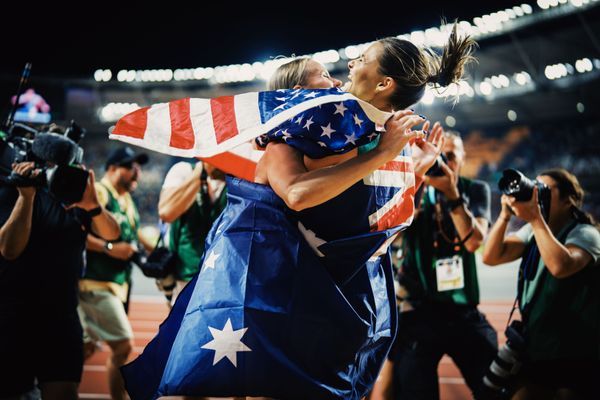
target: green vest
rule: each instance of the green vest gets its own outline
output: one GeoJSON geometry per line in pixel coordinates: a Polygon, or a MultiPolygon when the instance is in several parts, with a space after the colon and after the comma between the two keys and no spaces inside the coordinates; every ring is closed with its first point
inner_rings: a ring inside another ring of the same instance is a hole
{"type": "MultiPolygon", "coordinates": [[[[589,265],[567,278],[556,278],[548,271],[540,257],[533,280],[524,282],[520,305],[524,312],[524,325],[528,354],[531,360],[576,359],[588,359],[600,360],[600,266],[589,265]]],[[[573,225],[569,224],[556,236],[562,244],[566,241],[567,233],[573,225]]],[[[528,257],[530,247],[529,245],[522,257],[528,257]]]]}
{"type": "MultiPolygon", "coordinates": [[[[403,247],[405,257],[403,261],[403,274],[413,283],[413,287],[406,286],[410,294],[409,301],[421,301],[476,305],[479,303],[479,291],[475,255],[465,249],[462,244],[456,250],[456,244],[448,243],[440,232],[436,219],[436,191],[431,187],[425,187],[420,211],[411,225],[403,234],[403,247]],[[456,255],[462,258],[464,278],[464,288],[442,291],[437,291],[436,261],[440,259],[451,258],[456,255]]],[[[456,234],[450,215],[443,211],[443,221],[441,225],[444,235],[449,239],[453,239],[456,234]]],[[[471,183],[470,179],[459,177],[458,188],[461,194],[467,192],[471,183]]]]}
{"type": "MultiPolygon", "coordinates": [[[[119,284],[123,284],[129,281],[131,273],[131,264],[129,261],[117,259],[100,252],[87,251],[87,264],[84,279],[112,282],[119,284]]],[[[118,201],[113,195],[111,190],[103,184],[99,183],[107,189],[109,198],[105,208],[111,213],[120,225],[121,233],[119,240],[131,243],[138,240],[137,231],[139,224],[139,214],[133,202],[131,203],[134,211],[134,223],[132,225],[125,210],[121,209],[118,201]]]]}
{"type": "Polygon", "coordinates": [[[206,237],[211,228],[213,223],[219,216],[225,207],[227,202],[226,189],[223,189],[220,196],[214,204],[211,204],[208,194],[203,194],[199,191],[191,207],[170,225],[169,248],[177,254],[177,261],[175,269],[175,276],[177,280],[188,281],[198,272],[201,257],[204,252],[204,246],[206,237]]]}

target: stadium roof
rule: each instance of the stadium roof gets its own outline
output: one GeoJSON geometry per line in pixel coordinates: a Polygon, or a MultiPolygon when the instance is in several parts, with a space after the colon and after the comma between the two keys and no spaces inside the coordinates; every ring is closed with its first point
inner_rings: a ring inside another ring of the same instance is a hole
{"type": "Polygon", "coordinates": [[[43,5],[33,5],[14,16],[7,15],[2,19],[4,55],[0,70],[4,79],[18,75],[27,61],[33,62],[32,76],[45,77],[90,77],[97,68],[120,69],[183,68],[261,61],[277,55],[306,54],[330,48],[337,49],[352,44],[439,25],[441,17],[451,21],[457,18],[469,20],[477,16],[520,4],[524,1],[491,0],[482,2],[462,1],[435,1],[421,0],[411,3],[403,1],[368,3],[361,7],[349,6],[337,2],[293,3],[278,2],[274,4],[255,2],[212,2],[210,10],[204,2],[163,2],[156,6],[152,3],[135,1],[80,3],[68,6],[53,2],[43,5]]]}

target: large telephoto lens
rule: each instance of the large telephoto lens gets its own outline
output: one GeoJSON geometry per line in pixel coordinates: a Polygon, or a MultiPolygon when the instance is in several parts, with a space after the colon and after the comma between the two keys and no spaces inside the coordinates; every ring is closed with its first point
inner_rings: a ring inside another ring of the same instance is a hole
{"type": "Polygon", "coordinates": [[[527,201],[531,199],[535,185],[535,181],[533,181],[528,178],[519,171],[514,169],[507,169],[503,171],[503,175],[498,184],[500,190],[503,194],[514,197],[518,201],[527,201]]]}

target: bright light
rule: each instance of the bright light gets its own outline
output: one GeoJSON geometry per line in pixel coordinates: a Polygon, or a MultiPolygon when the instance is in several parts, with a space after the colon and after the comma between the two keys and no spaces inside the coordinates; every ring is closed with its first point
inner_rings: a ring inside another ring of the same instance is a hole
{"type": "Polygon", "coordinates": [[[434,94],[432,90],[428,87],[427,87],[425,91],[425,93],[422,99],[421,100],[422,103],[426,105],[430,105],[433,104],[434,100],[434,94]]]}
{"type": "Polygon", "coordinates": [[[523,71],[522,72],[515,74],[514,78],[517,83],[522,86],[526,85],[531,79],[530,75],[527,72],[523,71]]]}
{"type": "Polygon", "coordinates": [[[359,57],[360,53],[358,48],[359,47],[351,45],[353,46],[347,46],[345,49],[345,54],[348,59],[354,59],[359,57]]]}
{"type": "Polygon", "coordinates": [[[523,4],[522,3],[521,8],[525,14],[532,14],[533,10],[533,8],[528,4],[523,4]]]}
{"type": "Polygon", "coordinates": [[[583,0],[570,0],[571,4],[575,7],[581,7],[583,4],[583,0]]]}
{"type": "Polygon", "coordinates": [[[588,58],[582,58],[584,59],[577,60],[575,64],[575,69],[580,73],[582,73],[592,71],[593,67],[592,61],[588,58]]]}
{"type": "Polygon", "coordinates": [[[445,117],[445,123],[448,127],[453,128],[456,124],[456,120],[453,116],[449,115],[445,117]]]}
{"type": "Polygon", "coordinates": [[[550,65],[546,66],[545,70],[544,71],[546,77],[551,80],[558,79],[567,76],[569,72],[569,66],[570,66],[572,70],[572,66],[560,63],[558,64],[550,65]]]}
{"type": "Polygon", "coordinates": [[[98,82],[102,81],[103,79],[103,70],[101,69],[99,69],[95,71],[94,75],[94,79],[98,82]]]}
{"type": "Polygon", "coordinates": [[[127,80],[127,76],[128,72],[127,70],[120,70],[117,75],[117,79],[119,82],[123,82],[127,80]]]}
{"type": "Polygon", "coordinates": [[[516,121],[517,117],[517,113],[513,110],[508,110],[507,115],[508,119],[513,122],[516,121]]]}
{"type": "Polygon", "coordinates": [[[312,58],[319,62],[325,64],[330,63],[334,63],[338,61],[339,61],[340,57],[338,52],[334,50],[329,50],[320,52],[314,54],[312,58]]]}
{"type": "Polygon", "coordinates": [[[448,36],[440,31],[438,28],[430,28],[425,31],[425,35],[427,42],[428,46],[443,47],[447,40],[448,36]]]}
{"type": "Polygon", "coordinates": [[[488,82],[485,81],[480,83],[480,90],[482,94],[487,96],[491,94],[493,90],[492,85],[488,82]]]}
{"type": "Polygon", "coordinates": [[[522,8],[518,6],[516,6],[512,8],[517,17],[520,17],[524,15],[524,12],[522,8]]]}
{"type": "Polygon", "coordinates": [[[576,108],[579,113],[583,113],[585,111],[585,107],[583,103],[579,102],[578,102],[576,106],[576,108]]]}
{"type": "Polygon", "coordinates": [[[107,69],[103,71],[103,80],[106,82],[110,81],[110,80],[112,77],[112,72],[108,69],[107,69]]]}
{"type": "Polygon", "coordinates": [[[410,41],[417,47],[425,45],[426,38],[424,32],[422,31],[412,31],[410,35],[410,41]]]}
{"type": "Polygon", "coordinates": [[[99,112],[100,119],[106,122],[116,121],[117,120],[126,114],[127,114],[140,108],[138,104],[134,103],[109,103],[101,108],[99,112]]]}
{"type": "Polygon", "coordinates": [[[550,7],[549,0],[537,0],[537,3],[540,8],[544,9],[544,10],[549,8],[550,7]]]}

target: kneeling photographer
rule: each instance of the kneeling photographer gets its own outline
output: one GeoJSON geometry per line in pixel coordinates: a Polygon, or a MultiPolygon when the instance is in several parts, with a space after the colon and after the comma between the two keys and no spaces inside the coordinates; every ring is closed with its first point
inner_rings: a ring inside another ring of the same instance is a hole
{"type": "MultiPolygon", "coordinates": [[[[542,172],[534,183],[515,170],[506,170],[499,186],[503,192],[501,212],[491,231],[484,250],[483,261],[489,265],[502,264],[522,258],[517,297],[522,318],[520,334],[523,338],[513,342],[510,358],[524,364],[515,378],[516,399],[559,398],[589,399],[598,393],[596,380],[600,373],[600,269],[596,263],[600,255],[600,233],[592,217],[581,210],[584,193],[576,177],[563,169],[554,169],[542,172]],[[513,235],[506,236],[507,225],[513,214],[528,223],[513,235]],[[522,342],[522,346],[513,346],[517,342],[522,342]]],[[[488,386],[501,392],[506,375],[502,371],[510,369],[497,358],[497,363],[486,376],[488,386]]],[[[500,359],[506,358],[499,354],[500,359]]]]}
{"type": "MultiPolygon", "coordinates": [[[[15,133],[12,126],[8,133],[0,136],[0,165],[2,174],[0,181],[0,327],[0,358],[6,367],[0,387],[0,398],[19,398],[34,390],[37,383],[44,399],[76,399],[83,368],[82,330],[77,314],[77,284],[82,272],[86,236],[90,230],[107,239],[113,239],[119,235],[119,226],[109,213],[99,204],[94,186],[94,174],[79,167],[57,163],[60,156],[68,153],[72,155],[80,148],[67,137],[52,133],[42,133],[29,129],[34,138],[26,138],[15,133]],[[85,172],[75,172],[76,176],[84,176],[83,182],[77,183],[46,178],[46,173],[62,174],[71,167],[85,172]],[[43,155],[57,156],[41,159],[43,155]],[[59,186],[67,191],[56,190],[59,186]]],[[[69,156],[69,165],[75,161],[69,156]]]]}

